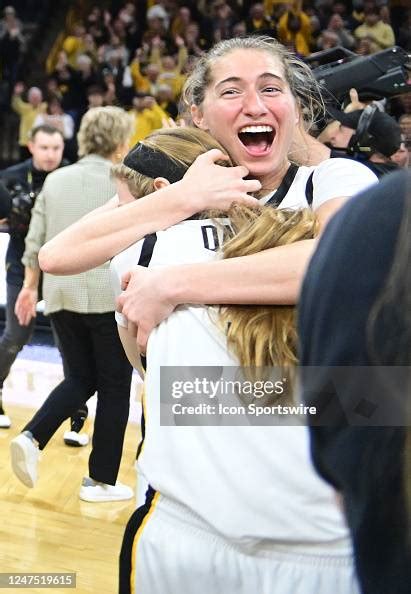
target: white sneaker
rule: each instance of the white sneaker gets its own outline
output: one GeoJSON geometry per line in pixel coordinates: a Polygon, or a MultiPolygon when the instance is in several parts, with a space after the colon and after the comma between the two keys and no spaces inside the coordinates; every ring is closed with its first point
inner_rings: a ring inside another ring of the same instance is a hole
{"type": "Polygon", "coordinates": [[[8,415],[4,414],[0,414],[0,428],[10,428],[11,424],[11,421],[8,415]]]}
{"type": "Polygon", "coordinates": [[[80,447],[88,445],[89,441],[89,436],[85,433],[78,433],[74,431],[66,431],[64,434],[64,443],[69,446],[76,447],[80,447]]]}
{"type": "Polygon", "coordinates": [[[12,470],[19,480],[27,487],[34,487],[37,480],[37,467],[40,453],[38,447],[32,438],[25,433],[21,433],[11,441],[10,446],[12,470]]]}
{"type": "Polygon", "coordinates": [[[115,486],[97,482],[92,479],[85,477],[83,480],[79,495],[81,500],[89,502],[97,502],[118,501],[127,500],[133,498],[133,490],[129,487],[118,482],[115,486]]]}

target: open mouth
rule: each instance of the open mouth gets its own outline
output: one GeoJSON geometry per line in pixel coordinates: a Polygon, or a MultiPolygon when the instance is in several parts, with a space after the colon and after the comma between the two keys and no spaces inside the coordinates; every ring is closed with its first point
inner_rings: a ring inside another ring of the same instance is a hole
{"type": "Polygon", "coordinates": [[[254,126],[247,126],[241,129],[238,134],[239,139],[249,154],[253,156],[261,156],[268,153],[274,140],[275,132],[271,126],[265,125],[256,125],[254,126]]]}

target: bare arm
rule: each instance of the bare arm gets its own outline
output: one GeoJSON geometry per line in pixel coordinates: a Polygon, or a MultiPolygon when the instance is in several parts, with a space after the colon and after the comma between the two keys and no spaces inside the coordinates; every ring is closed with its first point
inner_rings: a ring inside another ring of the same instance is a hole
{"type": "Polygon", "coordinates": [[[214,163],[225,156],[219,151],[215,149],[197,158],[182,180],[134,202],[108,212],[99,212],[82,219],[62,232],[44,245],[39,254],[40,267],[46,272],[54,274],[75,274],[100,265],[133,243],[150,233],[161,230],[179,222],[193,214],[210,208],[228,210],[233,202],[255,207],[257,200],[246,194],[261,189],[260,181],[243,179],[248,173],[247,168],[241,166],[227,168],[214,163]]]}
{"type": "MultiPolygon", "coordinates": [[[[137,337],[137,343],[141,352],[145,352],[146,343],[151,330],[169,315],[178,305],[187,303],[196,304],[293,304],[297,302],[306,267],[316,246],[316,240],[306,240],[264,251],[254,255],[198,264],[183,265],[155,270],[138,267],[124,276],[123,289],[127,289],[118,299],[119,308],[129,321],[129,331],[137,337]]],[[[316,212],[322,230],[332,214],[338,210],[347,199],[335,198],[320,206],[316,212]]]]}
{"type": "Polygon", "coordinates": [[[137,370],[141,378],[145,377],[141,362],[139,350],[137,346],[136,342],[126,328],[119,325],[117,326],[120,339],[125,353],[129,361],[133,368],[137,370]]]}

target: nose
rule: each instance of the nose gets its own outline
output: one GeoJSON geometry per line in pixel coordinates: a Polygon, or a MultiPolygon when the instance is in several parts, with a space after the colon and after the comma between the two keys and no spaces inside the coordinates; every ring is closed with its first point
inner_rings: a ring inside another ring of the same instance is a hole
{"type": "Polygon", "coordinates": [[[250,89],[244,94],[243,101],[243,110],[245,114],[254,117],[258,117],[267,114],[268,110],[261,95],[254,89],[250,89]]]}

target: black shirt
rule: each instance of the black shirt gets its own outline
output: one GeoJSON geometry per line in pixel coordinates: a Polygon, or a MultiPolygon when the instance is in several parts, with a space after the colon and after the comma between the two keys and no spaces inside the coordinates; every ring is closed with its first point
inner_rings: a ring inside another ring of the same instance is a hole
{"type": "MultiPolygon", "coordinates": [[[[13,195],[17,188],[20,193],[20,191],[27,194],[33,193],[36,198],[39,193],[49,172],[38,170],[34,167],[32,159],[30,158],[18,164],[5,169],[0,172],[0,177],[7,189],[9,193],[13,195]]],[[[6,254],[6,275],[7,283],[16,286],[21,286],[24,279],[24,267],[21,261],[25,248],[25,237],[26,233],[17,233],[10,230],[10,238],[6,254]]],[[[8,217],[10,213],[11,203],[9,203],[9,211],[5,207],[4,217],[8,217]]],[[[35,201],[35,198],[30,209],[30,213],[35,201]]],[[[60,166],[67,164],[64,160],[60,166]]]]}
{"type": "MultiPolygon", "coordinates": [[[[384,377],[370,352],[369,318],[373,305],[384,287],[392,265],[403,214],[405,197],[411,190],[411,174],[403,170],[385,177],[380,183],[348,203],[329,223],[309,266],[303,286],[299,308],[299,330],[304,400],[311,405],[318,405],[323,412],[324,425],[310,428],[314,463],[320,474],[343,494],[346,514],[354,545],[356,567],[364,594],[409,594],[411,590],[411,551],[407,536],[407,512],[404,495],[403,459],[406,430],[401,426],[372,426],[372,422],[356,426],[344,416],[346,402],[357,404],[356,413],[374,397],[379,409],[390,412],[394,401],[393,394],[383,388],[384,377]],[[351,381],[360,366],[367,366],[367,382],[351,381]],[[344,381],[336,384],[334,366],[343,366],[344,381]],[[319,366],[312,374],[303,366],[319,366]]],[[[384,354],[383,365],[409,364],[411,343],[397,347],[402,330],[394,315],[377,322],[373,339],[375,348],[384,354]],[[385,348],[391,339],[394,347],[391,351],[385,348]]],[[[403,403],[410,400],[406,381],[400,389],[403,403]]]]}
{"type": "Polygon", "coordinates": [[[373,162],[368,159],[364,158],[357,157],[348,154],[342,150],[335,149],[331,148],[330,158],[348,158],[360,162],[369,168],[379,178],[380,178],[389,173],[392,173],[400,169],[398,165],[394,162],[378,163],[373,162]]]}

